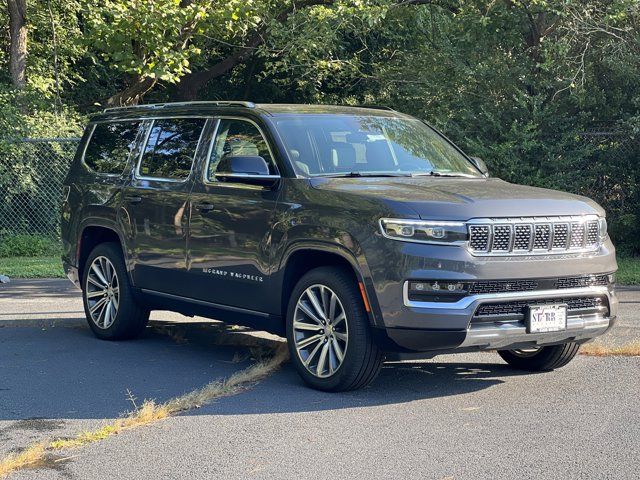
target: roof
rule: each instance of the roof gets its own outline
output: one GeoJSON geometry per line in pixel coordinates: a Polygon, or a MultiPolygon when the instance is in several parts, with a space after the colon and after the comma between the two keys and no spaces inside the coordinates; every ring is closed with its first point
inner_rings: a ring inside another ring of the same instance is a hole
{"type": "Polygon", "coordinates": [[[237,112],[245,110],[260,114],[266,114],[271,116],[300,114],[369,115],[392,117],[407,116],[388,107],[368,106],[349,106],[327,105],[295,104],[257,104],[247,101],[195,101],[193,102],[186,102],[146,104],[132,106],[108,108],[95,116],[93,120],[120,118],[127,118],[151,116],[160,112],[175,114],[207,114],[215,111],[226,110],[237,112]]]}

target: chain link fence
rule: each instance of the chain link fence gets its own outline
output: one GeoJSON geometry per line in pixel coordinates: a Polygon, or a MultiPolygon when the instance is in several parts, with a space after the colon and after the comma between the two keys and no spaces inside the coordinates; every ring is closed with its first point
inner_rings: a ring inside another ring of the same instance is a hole
{"type": "Polygon", "coordinates": [[[79,142],[79,138],[30,138],[0,143],[0,238],[18,235],[35,235],[47,237],[55,241],[59,241],[59,209],[63,182],[79,142]]]}
{"type": "MultiPolygon", "coordinates": [[[[62,184],[79,142],[79,138],[30,138],[10,142],[0,141],[0,239],[19,235],[42,236],[57,242],[59,238],[59,209],[62,184]]],[[[575,147],[584,149],[581,165],[561,188],[585,194],[595,199],[606,209],[609,215],[610,230],[618,245],[634,252],[640,251],[640,162],[640,141],[628,133],[596,128],[580,134],[575,147]]]]}

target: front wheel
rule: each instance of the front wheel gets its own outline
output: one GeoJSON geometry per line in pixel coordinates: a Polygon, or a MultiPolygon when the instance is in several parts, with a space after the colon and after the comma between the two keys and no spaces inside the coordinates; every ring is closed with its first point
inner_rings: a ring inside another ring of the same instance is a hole
{"type": "Polygon", "coordinates": [[[383,362],[383,353],[373,341],[365,308],[354,278],[347,270],[337,267],[322,267],[312,270],[303,276],[292,291],[287,312],[287,336],[291,359],[298,372],[306,383],[313,388],[326,391],[345,391],[361,388],[369,384],[378,374],[383,362]]]}
{"type": "Polygon", "coordinates": [[[579,344],[575,343],[566,343],[566,344],[538,347],[534,347],[530,349],[508,350],[503,350],[497,352],[510,366],[521,370],[532,371],[548,371],[563,367],[571,361],[576,355],[579,349],[579,344]]]}
{"type": "Polygon", "coordinates": [[[83,296],[86,318],[91,329],[96,336],[105,340],[117,340],[134,338],[140,335],[148,323],[149,315],[149,310],[138,305],[133,294],[120,247],[117,243],[104,243],[96,246],[90,254],[85,265],[83,276],[83,296]]]}

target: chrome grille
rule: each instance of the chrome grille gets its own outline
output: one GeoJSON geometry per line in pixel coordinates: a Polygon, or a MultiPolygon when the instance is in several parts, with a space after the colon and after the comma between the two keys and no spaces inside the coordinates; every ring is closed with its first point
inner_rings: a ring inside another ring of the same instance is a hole
{"type": "Polygon", "coordinates": [[[490,228],[489,226],[469,226],[470,234],[470,246],[472,250],[477,251],[487,251],[489,242],[490,228]]]}
{"type": "Polygon", "coordinates": [[[493,232],[492,251],[500,251],[509,252],[511,245],[511,234],[512,234],[510,225],[497,225],[493,227],[493,232]]]}
{"type": "Polygon", "coordinates": [[[582,248],[585,242],[585,227],[584,223],[571,223],[571,231],[570,248],[582,248]]]}
{"type": "Polygon", "coordinates": [[[537,250],[541,249],[548,250],[551,237],[550,235],[551,231],[551,224],[536,224],[534,227],[535,233],[533,249],[537,250]]]}
{"type": "Polygon", "coordinates": [[[569,225],[567,224],[564,223],[560,224],[554,224],[553,229],[553,249],[567,249],[567,243],[568,239],[569,225]]]}
{"type": "Polygon", "coordinates": [[[517,300],[505,302],[487,303],[480,305],[475,312],[474,317],[487,316],[509,315],[518,314],[523,315],[529,306],[533,306],[559,304],[565,304],[569,312],[577,310],[595,310],[601,307],[608,307],[606,297],[570,297],[568,298],[558,298],[531,300],[517,300]]]}
{"type": "Polygon", "coordinates": [[[468,227],[469,235],[469,248],[474,255],[506,255],[571,253],[596,250],[600,245],[600,223],[595,215],[564,217],[505,218],[471,220],[468,227]]]}
{"type": "Polygon", "coordinates": [[[587,236],[586,245],[589,246],[597,245],[599,236],[599,226],[598,221],[589,221],[587,224],[587,236]]]}
{"type": "Polygon", "coordinates": [[[531,241],[532,226],[528,224],[524,224],[520,225],[516,225],[514,228],[514,237],[513,250],[524,250],[528,252],[531,241]]]}

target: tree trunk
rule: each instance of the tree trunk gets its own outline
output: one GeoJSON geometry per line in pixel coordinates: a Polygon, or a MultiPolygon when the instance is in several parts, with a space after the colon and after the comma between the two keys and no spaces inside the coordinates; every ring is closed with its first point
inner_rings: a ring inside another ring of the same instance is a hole
{"type": "Polygon", "coordinates": [[[26,13],[26,0],[7,0],[8,4],[10,29],[10,72],[13,85],[17,88],[22,89],[26,83],[27,36],[26,13]]]}
{"type": "Polygon", "coordinates": [[[134,105],[139,103],[143,95],[153,88],[157,81],[155,78],[147,77],[142,77],[136,76],[129,86],[122,91],[114,95],[107,100],[107,106],[119,106],[134,105]]]}

